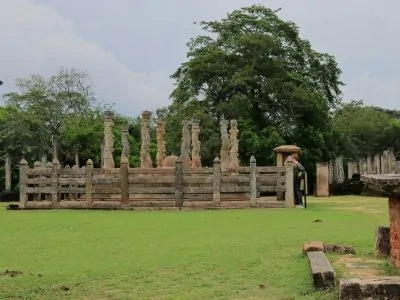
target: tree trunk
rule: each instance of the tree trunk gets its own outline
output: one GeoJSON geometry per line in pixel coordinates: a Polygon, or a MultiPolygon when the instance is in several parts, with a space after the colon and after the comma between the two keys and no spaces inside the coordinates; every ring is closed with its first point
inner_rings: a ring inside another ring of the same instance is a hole
{"type": "Polygon", "coordinates": [[[375,237],[375,255],[378,257],[386,257],[389,255],[390,249],[390,228],[382,226],[378,226],[376,230],[375,237]]]}

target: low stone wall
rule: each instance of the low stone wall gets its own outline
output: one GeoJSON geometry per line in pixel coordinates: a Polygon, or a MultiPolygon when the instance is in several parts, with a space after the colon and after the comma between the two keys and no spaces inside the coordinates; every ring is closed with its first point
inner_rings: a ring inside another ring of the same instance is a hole
{"type": "Polygon", "coordinates": [[[257,167],[253,157],[249,167],[240,167],[238,173],[222,173],[219,159],[216,159],[212,168],[184,168],[182,160],[178,159],[174,168],[129,168],[126,161],[122,161],[120,168],[110,168],[104,169],[94,168],[91,159],[83,168],[71,167],[61,168],[57,161],[50,163],[45,167],[37,166],[30,169],[25,161],[21,161],[20,168],[20,208],[32,209],[59,208],[96,208],[111,209],[135,207],[142,208],[235,208],[258,207],[271,207],[271,203],[267,203],[258,197],[261,193],[266,192],[274,193],[283,192],[287,193],[286,202],[287,206],[293,206],[293,174],[291,165],[283,167],[257,167]]]}

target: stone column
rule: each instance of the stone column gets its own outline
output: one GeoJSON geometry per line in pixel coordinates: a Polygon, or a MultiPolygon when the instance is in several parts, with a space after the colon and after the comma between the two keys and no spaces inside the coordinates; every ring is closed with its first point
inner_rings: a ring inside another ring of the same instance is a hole
{"type": "Polygon", "coordinates": [[[230,136],[230,158],[229,156],[230,164],[230,171],[233,173],[238,173],[239,171],[238,147],[239,143],[238,136],[239,131],[237,127],[237,121],[235,120],[231,120],[230,123],[230,132],[229,130],[230,136]]]}
{"type": "Polygon", "coordinates": [[[369,155],[368,154],[366,161],[366,172],[367,174],[371,174],[375,173],[373,171],[373,166],[372,157],[369,155]]]}
{"type": "MultiPolygon", "coordinates": [[[[301,153],[301,148],[298,147],[294,145],[283,145],[273,149],[273,150],[276,154],[276,164],[279,168],[280,167],[284,166],[285,162],[289,157],[291,162],[291,155],[296,154],[300,155],[301,153]]],[[[280,201],[284,201],[285,199],[285,193],[283,192],[277,192],[277,200],[280,201]]]]}
{"type": "Polygon", "coordinates": [[[347,163],[348,169],[348,178],[349,180],[352,179],[354,168],[354,164],[353,162],[349,162],[347,163]]]}
{"type": "Polygon", "coordinates": [[[166,156],[166,149],[165,144],[166,146],[165,138],[165,134],[166,122],[162,120],[158,120],[157,123],[157,154],[156,156],[157,168],[161,168],[163,167],[163,163],[166,156]]]}
{"type": "Polygon", "coordinates": [[[394,149],[395,148],[391,147],[389,149],[388,147],[389,164],[389,173],[394,174],[396,173],[396,159],[394,149]]]}
{"type": "Polygon", "coordinates": [[[125,124],[121,126],[121,143],[122,145],[121,162],[127,160],[128,162],[127,166],[129,169],[129,161],[130,149],[128,137],[129,137],[129,126],[126,124],[125,124]]]}
{"type": "Polygon", "coordinates": [[[229,122],[226,120],[221,120],[220,123],[221,143],[220,157],[221,157],[220,163],[221,165],[221,172],[225,173],[229,172],[230,164],[229,149],[230,151],[230,141],[228,133],[228,126],[229,122]]]}
{"type": "Polygon", "coordinates": [[[191,167],[190,149],[191,143],[190,122],[187,120],[183,120],[181,124],[182,126],[182,134],[181,153],[181,157],[184,170],[185,169],[187,169],[191,167]]]}
{"type": "Polygon", "coordinates": [[[141,168],[153,168],[152,161],[149,151],[150,143],[150,124],[151,112],[149,111],[143,111],[141,115],[142,116],[141,121],[141,148],[140,152],[141,168]]]}
{"type": "Polygon", "coordinates": [[[331,161],[329,161],[329,184],[333,184],[334,182],[335,177],[334,176],[334,163],[331,159],[331,161]]]}
{"type": "Polygon", "coordinates": [[[201,162],[200,149],[201,144],[199,140],[200,126],[199,127],[200,120],[196,119],[193,119],[191,124],[192,124],[191,130],[192,132],[191,139],[192,137],[192,163],[191,167],[194,168],[201,168],[202,166],[201,162]]]}
{"type": "Polygon", "coordinates": [[[294,200],[294,177],[293,162],[291,156],[289,156],[285,162],[286,173],[285,176],[285,195],[284,193],[285,207],[288,208],[293,208],[295,207],[294,200]]]}
{"type": "Polygon", "coordinates": [[[257,207],[257,181],[256,164],[256,160],[254,156],[251,156],[250,161],[250,203],[250,207],[257,207]]]}
{"type": "Polygon", "coordinates": [[[386,150],[382,152],[381,159],[381,174],[390,174],[390,167],[389,152],[386,150]]]}
{"type": "Polygon", "coordinates": [[[375,153],[374,158],[375,174],[381,174],[381,163],[380,154],[376,154],[375,153]]]}
{"type": "Polygon", "coordinates": [[[101,166],[105,169],[108,169],[115,168],[115,163],[113,158],[114,142],[113,133],[112,129],[114,124],[113,120],[114,114],[112,111],[106,111],[104,117],[104,138],[103,159],[103,166],[101,166]]]}
{"type": "Polygon", "coordinates": [[[343,160],[343,156],[340,156],[335,159],[335,183],[343,183],[345,177],[344,175],[343,160]]]}
{"type": "Polygon", "coordinates": [[[316,196],[319,197],[329,197],[329,166],[328,162],[322,162],[316,164],[316,196]]]}

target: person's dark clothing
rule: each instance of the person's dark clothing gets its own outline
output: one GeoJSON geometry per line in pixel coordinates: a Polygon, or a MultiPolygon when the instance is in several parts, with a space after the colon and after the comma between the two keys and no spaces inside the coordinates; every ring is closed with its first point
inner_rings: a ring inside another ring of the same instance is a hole
{"type": "Polygon", "coordinates": [[[302,179],[304,179],[305,173],[305,169],[299,161],[297,164],[295,164],[293,169],[294,173],[294,201],[295,205],[302,205],[302,201],[301,184],[302,179]]]}

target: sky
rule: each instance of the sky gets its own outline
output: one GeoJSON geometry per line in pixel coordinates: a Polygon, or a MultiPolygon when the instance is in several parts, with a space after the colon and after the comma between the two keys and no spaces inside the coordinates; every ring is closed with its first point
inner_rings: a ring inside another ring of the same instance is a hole
{"type": "Polygon", "coordinates": [[[277,13],[281,18],[295,22],[299,26],[301,37],[309,40],[315,50],[334,55],[343,72],[342,79],[346,85],[342,90],[344,99],[363,100],[365,104],[400,110],[399,96],[400,92],[400,27],[398,20],[400,1],[392,0],[379,1],[375,0],[268,0],[256,2],[245,0],[117,0],[110,1],[80,0],[0,0],[0,79],[5,83],[0,88],[1,93],[15,91],[15,79],[35,74],[50,76],[61,67],[74,68],[85,71],[90,75],[94,90],[101,101],[115,104],[115,111],[135,117],[143,110],[152,110],[170,104],[169,96],[173,88],[173,83],[169,77],[186,59],[186,43],[201,32],[195,21],[222,19],[232,10],[255,4],[261,4],[274,9],[283,8],[277,13]]]}

